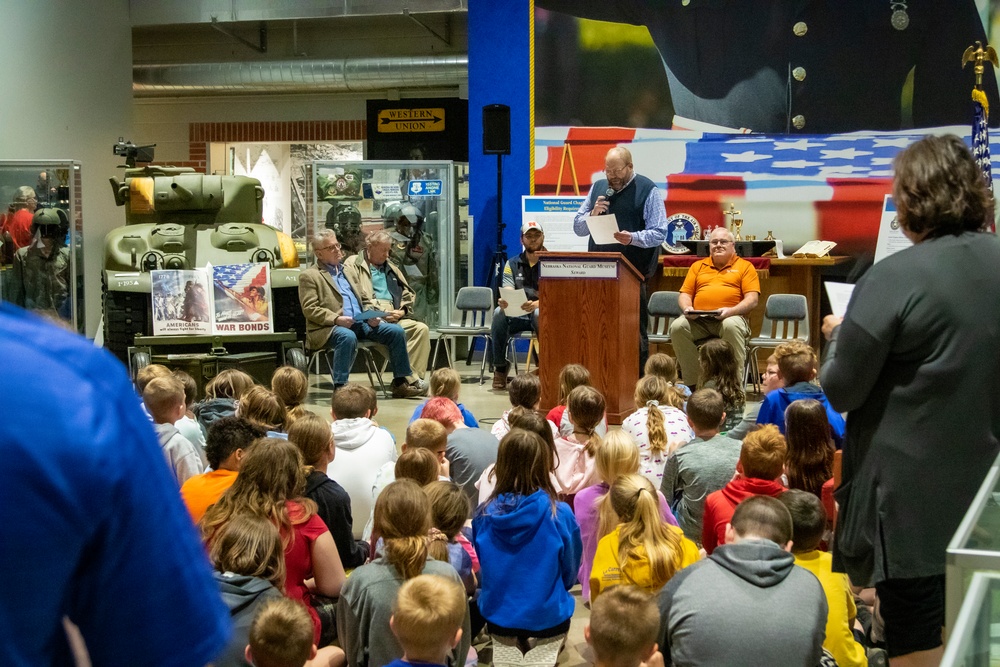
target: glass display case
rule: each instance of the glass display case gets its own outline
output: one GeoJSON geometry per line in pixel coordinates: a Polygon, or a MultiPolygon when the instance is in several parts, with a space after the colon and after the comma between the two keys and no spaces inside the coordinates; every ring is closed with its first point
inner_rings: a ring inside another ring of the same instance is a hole
{"type": "MultiPolygon", "coordinates": [[[[312,209],[307,231],[309,237],[323,227],[335,230],[347,256],[361,251],[365,235],[380,229],[387,230],[393,239],[389,259],[401,267],[416,295],[414,316],[428,325],[432,331],[453,319],[454,304],[458,288],[471,284],[474,269],[471,254],[473,245],[472,227],[468,218],[468,165],[444,161],[371,161],[317,161],[312,163],[310,177],[312,209]]],[[[306,259],[315,261],[309,248],[306,259]]]]}
{"type": "Polygon", "coordinates": [[[60,321],[70,328],[81,333],[85,331],[83,288],[82,208],[80,163],[69,160],[24,161],[0,160],[0,286],[0,298],[60,321]]]}
{"type": "Polygon", "coordinates": [[[967,594],[949,634],[941,667],[991,667],[1000,664],[1000,573],[988,572],[977,572],[972,575],[967,594]]]}
{"type": "Polygon", "coordinates": [[[946,628],[953,628],[966,591],[975,571],[992,571],[1000,574],[1000,456],[990,468],[965,516],[948,546],[946,566],[946,628]]]}

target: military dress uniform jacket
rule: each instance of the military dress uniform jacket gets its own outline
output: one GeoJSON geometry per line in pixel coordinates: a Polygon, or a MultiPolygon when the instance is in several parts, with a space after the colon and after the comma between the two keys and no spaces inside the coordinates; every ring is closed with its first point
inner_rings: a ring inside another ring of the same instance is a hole
{"type": "MultiPolygon", "coordinates": [[[[372,278],[372,268],[363,252],[344,260],[344,270],[350,282],[359,286],[356,295],[364,308],[381,308],[380,301],[375,297],[372,278]]],[[[415,294],[407,281],[403,272],[393,261],[386,261],[400,288],[401,292],[398,304],[393,302],[393,309],[403,310],[405,315],[412,317],[415,294]]]]}
{"type": "MultiPolygon", "coordinates": [[[[891,3],[887,0],[651,0],[538,0],[538,6],[585,18],[646,26],[663,60],[675,113],[681,117],[732,128],[748,128],[756,132],[831,133],[865,130],[897,130],[901,128],[901,93],[912,69],[912,126],[970,125],[972,118],[970,94],[974,81],[973,67],[959,68],[965,47],[987,39],[974,0],[958,0],[891,3]],[[907,27],[900,31],[891,24],[893,10],[906,5],[907,27]]],[[[990,101],[998,98],[995,76],[987,75],[982,84],[990,101]]],[[[989,124],[995,126],[1000,113],[989,124]]]]}
{"type": "MultiPolygon", "coordinates": [[[[343,315],[343,299],[328,271],[323,267],[314,266],[300,273],[298,290],[301,308],[306,322],[306,345],[309,350],[323,350],[333,331],[337,317],[343,315]]],[[[359,302],[363,304],[360,288],[351,278],[350,274],[344,271],[359,302]]]]}

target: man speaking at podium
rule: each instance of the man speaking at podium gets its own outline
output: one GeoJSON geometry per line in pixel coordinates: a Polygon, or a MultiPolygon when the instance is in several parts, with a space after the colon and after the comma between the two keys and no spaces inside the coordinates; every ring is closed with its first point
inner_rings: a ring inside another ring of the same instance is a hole
{"type": "Polygon", "coordinates": [[[635,173],[630,152],[625,147],[614,147],[608,151],[605,160],[604,178],[596,181],[574,219],[574,232],[579,236],[589,236],[587,217],[611,213],[615,215],[620,231],[614,234],[617,244],[597,244],[590,238],[587,250],[603,252],[620,252],[643,277],[640,293],[639,322],[640,345],[639,354],[640,374],[648,355],[648,299],[647,282],[654,274],[658,265],[659,249],[666,236],[667,224],[664,202],[659,190],[649,178],[635,173]]]}

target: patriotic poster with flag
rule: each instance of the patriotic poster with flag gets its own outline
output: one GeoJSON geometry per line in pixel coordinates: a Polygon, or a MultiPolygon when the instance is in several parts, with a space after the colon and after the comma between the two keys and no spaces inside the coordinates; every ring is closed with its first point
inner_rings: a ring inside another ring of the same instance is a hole
{"type": "MultiPolygon", "coordinates": [[[[898,152],[927,134],[954,133],[973,143],[969,125],[902,132],[864,132],[828,135],[757,135],[621,128],[539,127],[535,129],[535,195],[573,194],[573,165],[582,196],[587,194],[592,183],[603,178],[604,156],[611,147],[623,146],[631,150],[635,171],[654,181],[664,197],[667,214],[687,213],[697,219],[703,232],[727,223],[723,212],[733,202],[745,221],[741,233],[762,239],[770,232],[783,241],[786,254],[811,240],[822,239],[838,243],[838,254],[874,254],[884,199],[892,190],[892,160],[898,152]]],[[[989,135],[982,129],[983,140],[989,135]]]]}
{"type": "Polygon", "coordinates": [[[213,285],[214,320],[213,329],[214,334],[256,334],[273,332],[273,316],[271,310],[271,293],[269,265],[265,263],[211,266],[213,285]]]}
{"type": "Polygon", "coordinates": [[[153,335],[187,335],[210,334],[212,326],[212,315],[210,303],[209,276],[205,270],[155,270],[151,272],[153,317],[153,335]]]}

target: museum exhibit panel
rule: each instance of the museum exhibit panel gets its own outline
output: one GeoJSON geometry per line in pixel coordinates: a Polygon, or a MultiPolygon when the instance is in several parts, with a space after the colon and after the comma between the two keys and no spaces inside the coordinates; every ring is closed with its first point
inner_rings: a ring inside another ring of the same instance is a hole
{"type": "Polygon", "coordinates": [[[83,270],[81,170],[79,163],[71,160],[33,161],[0,160],[0,199],[4,200],[0,213],[0,298],[61,322],[75,331],[84,333],[83,270]]]}

